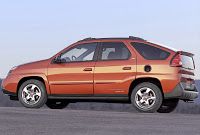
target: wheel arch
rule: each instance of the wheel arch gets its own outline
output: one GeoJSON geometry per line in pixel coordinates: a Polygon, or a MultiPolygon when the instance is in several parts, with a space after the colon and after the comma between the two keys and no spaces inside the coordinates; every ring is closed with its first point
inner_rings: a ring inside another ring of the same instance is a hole
{"type": "Polygon", "coordinates": [[[144,78],[136,78],[131,84],[129,88],[129,92],[128,96],[130,97],[133,90],[138,84],[146,82],[152,83],[159,87],[164,98],[164,96],[163,89],[160,81],[159,80],[159,79],[151,77],[146,77],[144,78]]]}
{"type": "Polygon", "coordinates": [[[18,81],[17,90],[17,94],[18,92],[20,87],[25,81],[33,79],[40,81],[44,84],[48,95],[49,93],[50,95],[49,85],[46,77],[40,76],[35,76],[31,75],[33,76],[26,76],[20,79],[19,83],[18,81]]]}

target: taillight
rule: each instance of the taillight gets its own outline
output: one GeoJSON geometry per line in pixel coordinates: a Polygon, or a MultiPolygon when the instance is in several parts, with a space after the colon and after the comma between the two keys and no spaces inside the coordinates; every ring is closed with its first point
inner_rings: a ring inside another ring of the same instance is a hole
{"type": "Polygon", "coordinates": [[[194,79],[181,77],[181,82],[182,82],[190,84],[192,83],[193,85],[195,82],[195,80],[194,79]]]}
{"type": "Polygon", "coordinates": [[[182,67],[181,55],[180,54],[176,54],[172,59],[170,65],[170,66],[175,67],[182,67]]]}
{"type": "Polygon", "coordinates": [[[194,79],[186,78],[181,78],[181,82],[185,83],[186,89],[191,89],[192,85],[196,83],[195,82],[194,79]]]}

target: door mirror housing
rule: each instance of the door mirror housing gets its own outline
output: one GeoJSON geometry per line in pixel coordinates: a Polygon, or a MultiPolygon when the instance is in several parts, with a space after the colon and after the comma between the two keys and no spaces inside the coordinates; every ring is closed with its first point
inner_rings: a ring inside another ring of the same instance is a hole
{"type": "Polygon", "coordinates": [[[61,59],[60,56],[56,56],[58,57],[54,58],[53,63],[60,64],[61,63],[61,59]]]}
{"type": "Polygon", "coordinates": [[[54,63],[58,64],[65,63],[65,60],[61,58],[61,55],[63,54],[58,55],[55,59],[54,57],[53,63],[54,63]]]}

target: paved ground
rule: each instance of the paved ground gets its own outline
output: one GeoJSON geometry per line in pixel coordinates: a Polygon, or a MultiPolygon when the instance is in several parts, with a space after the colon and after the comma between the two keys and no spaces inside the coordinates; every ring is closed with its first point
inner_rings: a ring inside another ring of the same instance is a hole
{"type": "Polygon", "coordinates": [[[144,114],[125,112],[92,111],[80,110],[53,110],[45,109],[33,110],[22,108],[0,108],[0,135],[63,135],[189,135],[200,135],[200,115],[176,114],[144,114]]]}

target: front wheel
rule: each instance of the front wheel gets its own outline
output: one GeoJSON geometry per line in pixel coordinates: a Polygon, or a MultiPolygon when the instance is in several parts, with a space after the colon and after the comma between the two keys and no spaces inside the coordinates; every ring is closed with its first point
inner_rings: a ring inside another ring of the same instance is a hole
{"type": "Polygon", "coordinates": [[[51,109],[65,109],[63,108],[68,107],[66,106],[70,103],[65,100],[56,100],[50,99],[46,102],[46,106],[50,108],[51,109]]]}
{"type": "Polygon", "coordinates": [[[161,89],[159,87],[152,83],[146,82],[139,84],[133,89],[131,96],[131,101],[135,109],[140,112],[147,113],[153,113],[157,111],[160,107],[162,103],[163,99],[162,92],[161,94],[161,89]]]}
{"type": "Polygon", "coordinates": [[[18,97],[20,102],[24,107],[31,108],[39,108],[41,107],[46,103],[47,99],[47,95],[46,90],[44,84],[40,81],[32,79],[30,80],[28,80],[23,83],[20,87],[18,93],[18,97]]]}
{"type": "Polygon", "coordinates": [[[162,113],[169,113],[173,112],[176,108],[179,102],[179,99],[168,99],[164,100],[161,106],[157,112],[162,113]]]}

